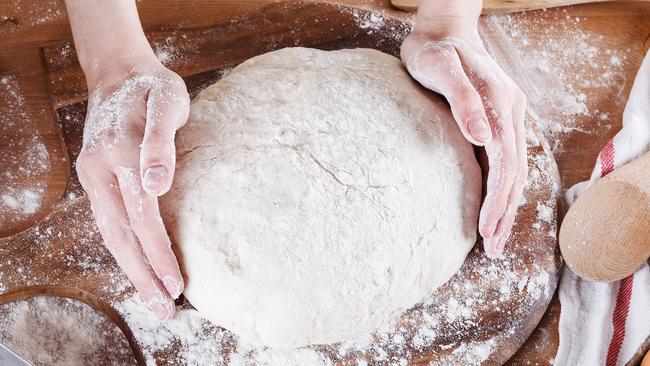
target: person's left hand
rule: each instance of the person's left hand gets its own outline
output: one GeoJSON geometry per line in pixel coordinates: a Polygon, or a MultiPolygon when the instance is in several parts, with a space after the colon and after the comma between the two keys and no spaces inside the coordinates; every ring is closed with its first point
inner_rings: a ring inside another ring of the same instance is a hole
{"type": "Polygon", "coordinates": [[[479,232],[483,238],[486,255],[493,257],[500,256],[511,230],[521,199],[527,173],[526,139],[524,125],[526,106],[526,97],[516,84],[497,64],[487,52],[479,36],[476,21],[457,19],[430,19],[418,22],[414,30],[402,43],[401,58],[409,72],[421,85],[444,96],[450,105],[453,116],[465,138],[474,145],[484,147],[487,154],[489,165],[486,196],[480,213],[479,232]]]}

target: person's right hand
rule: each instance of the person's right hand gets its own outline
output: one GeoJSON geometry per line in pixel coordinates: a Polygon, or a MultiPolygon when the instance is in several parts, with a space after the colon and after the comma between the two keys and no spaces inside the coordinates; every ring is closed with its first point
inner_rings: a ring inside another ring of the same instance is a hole
{"type": "Polygon", "coordinates": [[[89,99],[82,148],[75,167],[80,181],[88,195],[97,224],[106,246],[137,289],[141,297],[159,319],[170,319],[175,310],[173,299],[182,294],[184,283],[171,244],[160,215],[157,198],[169,190],[175,167],[175,150],[174,139],[176,130],[186,122],[189,112],[189,97],[183,80],[175,73],[167,69],[153,56],[144,59],[116,60],[109,69],[101,69],[101,74],[89,78],[89,99]]]}

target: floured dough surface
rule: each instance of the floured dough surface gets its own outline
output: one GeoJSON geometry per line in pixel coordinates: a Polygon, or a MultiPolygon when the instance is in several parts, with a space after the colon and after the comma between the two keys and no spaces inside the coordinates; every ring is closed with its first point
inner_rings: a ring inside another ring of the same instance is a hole
{"type": "Polygon", "coordinates": [[[231,73],[199,94],[192,105],[189,123],[177,135],[177,171],[171,192],[162,198],[163,215],[178,252],[187,281],[185,296],[205,317],[239,335],[243,340],[276,348],[289,348],[342,341],[375,330],[394,316],[420,302],[458,270],[475,241],[480,194],[480,171],[469,143],[464,140],[447,107],[438,98],[416,86],[396,58],[371,49],[325,51],[303,48],[287,48],[252,58],[235,68],[231,73]]]}

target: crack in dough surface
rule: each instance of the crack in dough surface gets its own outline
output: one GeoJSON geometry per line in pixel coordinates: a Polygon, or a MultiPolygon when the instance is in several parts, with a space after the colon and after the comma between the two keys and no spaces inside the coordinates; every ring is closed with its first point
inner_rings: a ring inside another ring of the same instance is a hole
{"type": "Polygon", "coordinates": [[[456,272],[475,242],[480,193],[480,171],[470,144],[464,140],[445,104],[438,97],[420,88],[408,75],[397,58],[369,49],[326,51],[303,48],[289,48],[257,56],[241,64],[220,81],[202,91],[192,104],[190,120],[177,136],[178,162],[173,188],[162,200],[163,215],[177,248],[187,282],[185,296],[206,317],[252,343],[284,349],[346,340],[377,329],[430,294],[456,272]]]}

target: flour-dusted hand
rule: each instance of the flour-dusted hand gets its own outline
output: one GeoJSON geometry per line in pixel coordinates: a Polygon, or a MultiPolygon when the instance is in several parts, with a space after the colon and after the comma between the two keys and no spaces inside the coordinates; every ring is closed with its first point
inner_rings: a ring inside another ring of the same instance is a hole
{"type": "Polygon", "coordinates": [[[414,30],[404,41],[401,50],[402,61],[412,76],[425,87],[444,96],[450,104],[452,113],[465,138],[475,145],[485,147],[489,165],[486,196],[480,214],[479,231],[483,238],[485,251],[490,257],[498,257],[502,252],[513,225],[524,187],[527,173],[527,164],[524,123],[526,107],[526,98],[514,81],[505,73],[486,51],[478,33],[477,22],[481,7],[481,1],[467,0],[452,2],[433,0],[425,1],[421,2],[414,30]]]}
{"type": "Polygon", "coordinates": [[[179,296],[184,288],[184,282],[168,236],[160,215],[157,197],[169,191],[175,167],[175,133],[187,120],[189,112],[189,97],[183,80],[160,63],[151,49],[142,31],[134,1],[106,2],[99,0],[66,0],[79,60],[86,77],[89,93],[88,108],[81,151],[76,163],[76,169],[81,183],[88,195],[98,227],[107,247],[137,289],[142,299],[160,319],[167,319],[173,316],[175,309],[173,299],[179,296]]]}
{"type": "Polygon", "coordinates": [[[76,167],[81,184],[87,192],[100,231],[109,250],[126,273],[144,300],[159,318],[166,319],[174,314],[173,298],[178,297],[183,289],[183,280],[159,211],[157,197],[167,191],[171,184],[175,163],[174,135],[177,129],[186,122],[189,111],[189,98],[182,79],[162,66],[154,70],[134,71],[123,80],[103,83],[90,93],[83,145],[76,167]]]}

